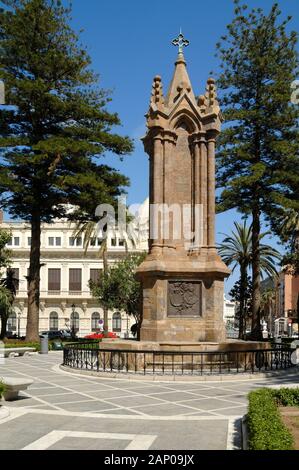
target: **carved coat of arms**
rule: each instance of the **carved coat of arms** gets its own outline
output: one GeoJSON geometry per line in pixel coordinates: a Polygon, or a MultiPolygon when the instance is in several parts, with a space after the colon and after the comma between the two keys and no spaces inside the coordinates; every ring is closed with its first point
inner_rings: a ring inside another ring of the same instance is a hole
{"type": "Polygon", "coordinates": [[[169,281],[168,288],[168,315],[170,316],[174,315],[185,316],[189,316],[200,315],[200,283],[196,282],[186,281],[169,281]]]}

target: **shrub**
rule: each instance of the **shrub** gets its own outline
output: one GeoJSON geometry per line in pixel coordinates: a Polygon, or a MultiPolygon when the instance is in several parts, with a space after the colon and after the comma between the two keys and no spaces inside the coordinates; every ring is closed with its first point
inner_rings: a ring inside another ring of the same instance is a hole
{"type": "Polygon", "coordinates": [[[249,394],[249,409],[247,417],[249,433],[249,450],[292,450],[294,447],[294,440],[292,435],[283,423],[279,412],[275,398],[276,390],[264,389],[260,389],[249,394]]]}
{"type": "Polygon", "coordinates": [[[14,348],[27,347],[34,348],[38,351],[40,351],[40,343],[38,342],[27,342],[20,340],[12,340],[10,341],[5,341],[5,348],[11,349],[14,348]]]}
{"type": "Polygon", "coordinates": [[[273,390],[272,392],[275,400],[278,406],[295,406],[299,407],[299,388],[293,388],[295,389],[287,388],[279,388],[281,389],[273,390]]]}

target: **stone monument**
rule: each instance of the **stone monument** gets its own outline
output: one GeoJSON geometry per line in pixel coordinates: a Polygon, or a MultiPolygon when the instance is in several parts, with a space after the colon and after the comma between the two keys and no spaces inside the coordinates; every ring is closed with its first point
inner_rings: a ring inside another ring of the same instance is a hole
{"type": "Polygon", "coordinates": [[[215,245],[215,142],[221,128],[221,113],[217,99],[215,82],[213,78],[208,79],[205,94],[198,97],[194,95],[187,71],[183,50],[189,43],[181,33],[173,42],[179,49],[172,80],[167,94],[163,95],[162,82],[159,75],[154,78],[150,107],[147,116],[147,133],[143,140],[145,151],[149,155],[150,169],[150,248],[148,256],[139,268],[137,274],[143,285],[143,319],[141,331],[141,342],[166,342],[177,343],[212,342],[220,343],[226,339],[223,317],[223,300],[224,280],[230,272],[217,253],[215,245]]]}

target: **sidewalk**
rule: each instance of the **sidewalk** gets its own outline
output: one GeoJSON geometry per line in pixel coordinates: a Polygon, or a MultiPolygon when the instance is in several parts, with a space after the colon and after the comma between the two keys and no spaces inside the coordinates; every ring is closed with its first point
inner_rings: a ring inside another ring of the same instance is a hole
{"type": "Polygon", "coordinates": [[[10,410],[10,417],[0,422],[0,449],[17,449],[32,448],[55,449],[168,449],[207,449],[207,450],[240,448],[240,418],[246,413],[248,391],[261,387],[299,383],[298,375],[252,380],[215,381],[198,383],[186,382],[147,382],[119,379],[99,378],[69,374],[58,369],[62,359],[62,352],[53,352],[46,356],[36,355],[29,357],[7,359],[5,365],[0,367],[0,375],[7,376],[30,378],[35,381],[26,393],[22,392],[18,401],[5,404],[10,410]]]}

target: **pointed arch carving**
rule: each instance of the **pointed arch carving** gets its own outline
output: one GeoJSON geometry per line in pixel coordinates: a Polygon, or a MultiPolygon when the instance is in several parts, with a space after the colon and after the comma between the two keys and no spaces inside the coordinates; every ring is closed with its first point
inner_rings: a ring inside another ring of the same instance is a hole
{"type": "Polygon", "coordinates": [[[185,129],[189,134],[192,134],[200,131],[201,130],[201,126],[191,111],[187,109],[183,109],[174,114],[171,119],[170,124],[170,128],[174,130],[181,128],[185,129]]]}

